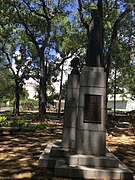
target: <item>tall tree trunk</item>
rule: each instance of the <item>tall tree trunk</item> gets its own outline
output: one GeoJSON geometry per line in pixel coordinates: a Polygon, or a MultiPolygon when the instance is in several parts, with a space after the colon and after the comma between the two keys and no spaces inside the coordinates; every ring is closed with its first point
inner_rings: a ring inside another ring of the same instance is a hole
{"type": "Polygon", "coordinates": [[[46,58],[45,71],[45,111],[46,113],[47,100],[47,88],[48,74],[48,56],[46,54],[46,58]]]}
{"type": "Polygon", "coordinates": [[[61,95],[62,91],[63,77],[63,71],[64,63],[62,66],[61,72],[60,85],[59,99],[58,110],[58,117],[60,117],[61,107],[61,95]]]}
{"type": "Polygon", "coordinates": [[[19,116],[20,115],[19,108],[20,94],[20,88],[19,83],[16,79],[15,82],[15,106],[13,112],[14,115],[19,116]]]}
{"type": "Polygon", "coordinates": [[[39,87],[40,85],[39,90],[39,117],[41,121],[44,121],[45,115],[45,69],[44,54],[44,49],[40,49],[40,80],[39,87]]]}

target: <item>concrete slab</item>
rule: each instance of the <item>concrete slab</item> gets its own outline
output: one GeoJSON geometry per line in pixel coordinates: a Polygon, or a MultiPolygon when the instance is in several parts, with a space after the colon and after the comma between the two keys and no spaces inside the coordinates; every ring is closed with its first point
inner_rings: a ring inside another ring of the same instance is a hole
{"type": "Polygon", "coordinates": [[[55,166],[56,160],[60,158],[58,157],[59,158],[55,157],[50,157],[51,152],[52,148],[53,147],[58,148],[60,145],[61,141],[58,140],[58,141],[53,142],[47,145],[45,149],[41,155],[40,155],[38,163],[39,167],[52,168],[56,167],[55,166]]]}
{"type": "Polygon", "coordinates": [[[64,160],[58,160],[56,163],[54,173],[55,176],[59,177],[74,178],[78,179],[82,179],[105,180],[133,180],[133,176],[132,171],[131,171],[127,168],[121,164],[121,167],[117,168],[93,168],[85,166],[68,166],[65,162],[64,160]]]}
{"type": "Polygon", "coordinates": [[[76,154],[72,151],[67,149],[61,149],[60,145],[60,141],[55,144],[51,144],[47,146],[45,150],[40,157],[39,162],[39,166],[42,167],[54,169],[54,176],[57,177],[69,179],[74,179],[79,180],[79,179],[100,180],[133,180],[133,172],[125,165],[121,163],[121,161],[111,153],[107,153],[109,152],[107,150],[106,156],[96,156],[88,155],[76,154]],[[53,152],[52,154],[50,153],[53,152]],[[61,154],[62,156],[59,155],[61,154]]]}
{"type": "Polygon", "coordinates": [[[110,154],[112,153],[107,153],[106,156],[101,156],[85,155],[78,154],[74,155],[67,155],[66,160],[67,164],[72,165],[88,166],[93,167],[108,167],[112,168],[111,167],[115,168],[119,166],[119,162],[118,164],[119,161],[110,154]]]}

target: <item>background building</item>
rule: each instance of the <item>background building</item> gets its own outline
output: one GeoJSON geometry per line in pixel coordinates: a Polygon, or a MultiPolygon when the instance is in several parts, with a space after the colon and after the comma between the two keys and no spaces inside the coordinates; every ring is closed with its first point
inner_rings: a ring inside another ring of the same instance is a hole
{"type": "Polygon", "coordinates": [[[38,95],[37,90],[37,83],[33,78],[29,78],[29,80],[26,80],[25,83],[24,87],[25,87],[28,92],[29,96],[28,95],[28,99],[36,99],[37,93],[38,95]]]}
{"type": "MultiPolygon", "coordinates": [[[[130,111],[134,109],[135,109],[135,102],[132,98],[131,100],[131,96],[132,95],[128,94],[127,95],[123,97],[122,94],[116,94],[116,110],[123,111],[130,111]]],[[[109,109],[113,110],[114,108],[114,96],[112,95],[108,95],[108,101],[107,105],[108,109],[109,109]]]]}

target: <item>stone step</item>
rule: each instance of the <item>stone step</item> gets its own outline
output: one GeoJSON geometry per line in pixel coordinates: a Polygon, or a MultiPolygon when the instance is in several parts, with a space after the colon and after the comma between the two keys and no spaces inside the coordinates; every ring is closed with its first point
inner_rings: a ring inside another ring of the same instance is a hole
{"type": "Polygon", "coordinates": [[[81,179],[87,179],[92,180],[90,179],[97,180],[133,180],[133,176],[132,171],[129,170],[125,165],[121,164],[120,163],[119,168],[94,168],[83,166],[68,166],[65,162],[64,160],[57,160],[55,167],[54,174],[55,177],[59,177],[74,178],[78,180],[81,179]]]}
{"type": "Polygon", "coordinates": [[[69,165],[78,165],[83,166],[98,167],[108,167],[112,168],[111,167],[115,168],[118,167],[119,164],[117,159],[115,158],[114,157],[111,153],[106,153],[106,156],[102,156],[86,155],[77,154],[75,155],[68,155],[64,158],[66,158],[66,163],[69,165]]]}

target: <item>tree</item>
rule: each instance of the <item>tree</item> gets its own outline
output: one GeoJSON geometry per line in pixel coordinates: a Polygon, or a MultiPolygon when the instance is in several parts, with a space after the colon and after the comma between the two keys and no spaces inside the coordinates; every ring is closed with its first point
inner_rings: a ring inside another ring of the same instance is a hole
{"type": "Polygon", "coordinates": [[[86,1],[84,2],[80,0],[78,0],[78,4],[79,8],[78,9],[80,16],[80,20],[84,27],[86,28],[87,32],[87,36],[88,38],[89,30],[89,22],[91,21],[90,16],[91,18],[90,10],[94,8],[98,9],[100,13],[101,18],[103,22],[103,33],[102,38],[103,36],[103,43],[102,41],[103,47],[103,53],[105,67],[107,75],[107,82],[109,78],[109,73],[111,72],[111,68],[113,68],[112,64],[113,64],[114,60],[116,60],[119,65],[118,67],[122,69],[123,68],[122,64],[126,65],[126,67],[129,67],[131,63],[131,59],[128,53],[132,54],[131,49],[132,44],[133,46],[134,31],[132,27],[133,27],[133,13],[134,5],[132,1],[119,1],[121,0],[115,1],[104,1],[104,3],[101,1],[86,1]],[[120,58],[122,63],[119,62],[121,61],[118,61],[120,53],[122,56],[127,58],[120,58]],[[129,48],[125,49],[124,47],[125,43],[124,42],[126,39],[127,46],[125,46],[129,48]],[[125,50],[122,54],[122,45],[125,50]]]}
{"type": "MultiPolygon", "coordinates": [[[[11,71],[12,75],[11,74],[11,79],[13,79],[15,83],[15,96],[14,111],[13,113],[18,116],[19,115],[20,115],[19,111],[19,107],[20,95],[22,91],[23,83],[24,85],[24,80],[29,78],[30,74],[31,66],[31,59],[29,59],[27,58],[25,52],[26,54],[25,47],[23,45],[20,47],[20,51],[19,54],[15,54],[15,48],[13,52],[12,49],[13,48],[6,48],[6,46],[2,46],[0,50],[3,55],[3,56],[5,63],[5,68],[7,68],[11,71]]],[[[12,43],[11,46],[13,45],[12,43]]]]}
{"type": "Polygon", "coordinates": [[[57,23],[55,23],[55,28],[53,36],[53,47],[55,50],[59,55],[58,62],[56,68],[56,69],[60,67],[65,61],[70,60],[74,57],[77,56],[81,56],[82,52],[84,55],[84,48],[86,48],[86,42],[85,29],[81,28],[80,26],[78,14],[74,13],[72,13],[71,16],[72,16],[72,20],[71,20],[67,17],[58,17],[57,23]]]}
{"type": "MultiPolygon", "coordinates": [[[[110,69],[109,84],[111,83],[114,87],[114,79],[112,75],[113,72],[116,67],[117,75],[116,83],[117,93],[131,93],[131,89],[132,83],[130,82],[134,82],[134,67],[132,62],[133,60],[132,56],[134,56],[134,27],[133,29],[134,25],[135,22],[133,16],[133,10],[132,12],[133,5],[131,0],[128,4],[126,0],[125,2],[121,4],[125,6],[128,11],[128,6],[130,6],[131,12],[125,14],[122,18],[117,25],[117,31],[115,31],[117,36],[113,43],[112,48],[109,55],[107,49],[105,52],[106,61],[108,61],[111,71],[110,69]],[[110,56],[111,60],[111,64],[108,58],[110,56]]],[[[111,27],[114,27],[113,24],[114,21],[117,17],[111,23],[112,16],[114,17],[119,15],[120,14],[119,10],[120,6],[117,5],[119,4],[114,4],[115,9],[113,7],[112,14],[108,13],[108,19],[106,16],[105,30],[106,28],[106,34],[105,38],[106,40],[107,38],[106,36],[113,37],[108,35],[110,34],[108,30],[111,30],[111,27]]],[[[107,40],[105,41],[105,45],[106,47],[108,46],[109,48],[109,41],[107,40]]],[[[123,13],[127,11],[123,9],[123,13]]],[[[113,88],[111,87],[111,85],[109,89],[113,88]]],[[[110,8],[108,7],[110,10],[112,6],[110,8]]],[[[107,12],[109,11],[107,10],[105,11],[107,12]]]]}
{"type": "Polygon", "coordinates": [[[26,48],[25,40],[26,42],[26,37],[25,37],[22,29],[21,29],[12,22],[14,14],[15,16],[14,12],[12,15],[12,9],[10,8],[9,7],[7,2],[6,5],[4,1],[2,1],[2,5],[0,10],[1,12],[0,37],[1,44],[0,45],[0,52],[2,63],[2,68],[4,69],[8,69],[10,72],[10,79],[12,79],[14,81],[15,85],[15,93],[11,93],[15,96],[15,104],[14,113],[15,115],[19,115],[19,108],[20,92],[21,94],[23,84],[25,79],[27,79],[29,76],[31,65],[31,59],[27,57],[28,43],[26,48]],[[16,52],[20,47],[20,51],[18,55],[16,52]]]}
{"type": "Polygon", "coordinates": [[[50,42],[53,24],[53,21],[56,17],[66,13],[66,7],[73,3],[71,2],[73,1],[66,2],[68,1],[63,1],[57,0],[59,1],[52,1],[54,0],[47,1],[41,0],[37,2],[36,1],[26,0],[16,1],[12,0],[14,1],[7,1],[7,2],[9,6],[11,10],[12,8],[12,14],[15,14],[14,23],[19,24],[17,25],[24,29],[26,34],[28,38],[34,45],[36,49],[38,56],[40,60],[40,65],[39,80],[40,78],[39,87],[39,115],[41,120],[44,120],[45,113],[46,99],[47,98],[46,91],[47,76],[48,58],[50,50],[50,42]]]}
{"type": "MultiPolygon", "coordinates": [[[[2,32],[2,38],[10,36],[14,37],[14,42],[17,42],[19,33],[21,33],[22,40],[26,39],[25,40],[26,49],[30,50],[26,52],[32,57],[33,63],[33,68],[37,78],[39,79],[39,116],[41,120],[44,120],[45,114],[45,108],[47,101],[47,87],[50,83],[52,74],[50,74],[48,70],[51,66],[51,62],[55,63],[55,61],[52,61],[50,54],[50,50],[54,49],[56,53],[60,53],[61,60],[59,64],[52,69],[54,70],[60,67],[66,59],[71,58],[76,55],[76,56],[85,58],[87,45],[87,40],[89,29],[88,29],[91,18],[90,10],[93,6],[99,9],[101,17],[103,21],[104,26],[103,31],[103,40],[102,44],[103,46],[104,60],[107,76],[109,76],[110,69],[114,67],[112,66],[114,59],[118,60],[118,53],[121,53],[122,57],[128,57],[122,59],[122,62],[126,64],[126,66],[130,64],[130,59],[127,63],[126,59],[130,58],[125,47],[126,51],[122,53],[122,47],[132,46],[132,50],[134,49],[133,44],[134,32],[134,28],[128,28],[133,27],[133,23],[132,14],[128,11],[133,8],[134,4],[131,0],[127,1],[103,1],[105,2],[94,0],[96,1],[84,1],[78,0],[78,12],[81,20],[79,20],[77,12],[71,13],[76,10],[73,6],[75,1],[73,0],[68,1],[42,0],[37,1],[33,0],[15,0],[9,1],[2,1],[2,6],[1,10],[2,14],[2,20],[0,32],[2,32]],[[125,46],[124,41],[128,39],[127,46],[125,46]],[[126,18],[129,21],[126,24],[126,18]],[[128,3],[130,3],[130,7],[129,9],[128,3]]],[[[124,72],[119,63],[120,73],[124,72]]]]}
{"type": "Polygon", "coordinates": [[[3,65],[0,65],[0,102],[6,101],[9,100],[7,101],[11,100],[9,101],[13,100],[14,96],[14,92],[15,86],[14,81],[10,78],[12,74],[11,73],[9,70],[10,69],[7,69],[3,68],[3,65]]]}

